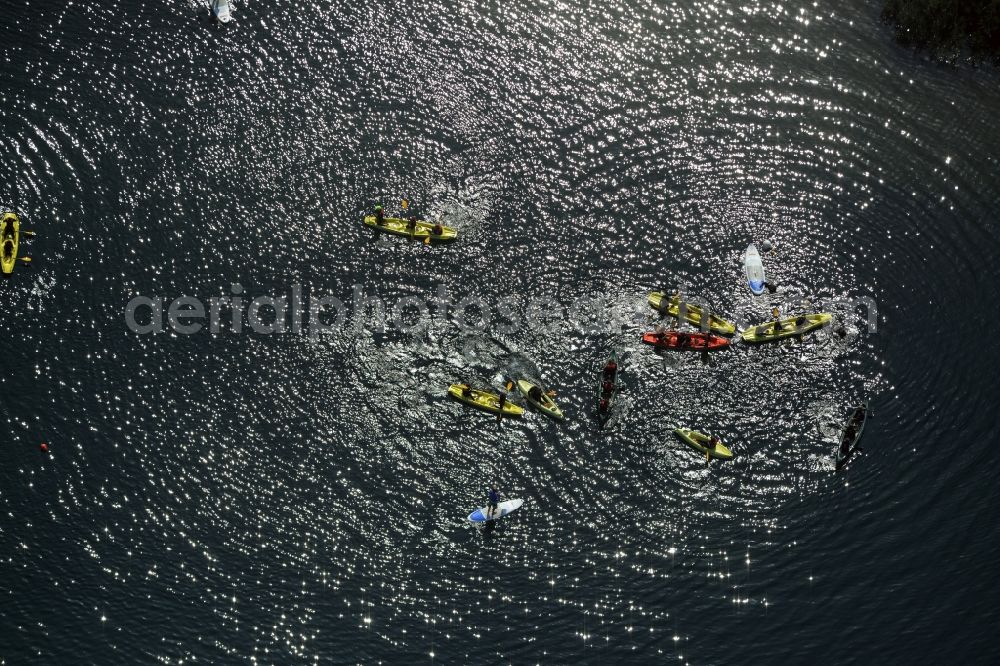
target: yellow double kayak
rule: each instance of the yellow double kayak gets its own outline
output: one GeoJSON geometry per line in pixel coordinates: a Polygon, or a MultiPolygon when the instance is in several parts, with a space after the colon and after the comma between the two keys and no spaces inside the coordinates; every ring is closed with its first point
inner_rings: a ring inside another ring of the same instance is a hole
{"type": "MultiPolygon", "coordinates": [[[[449,395],[458,400],[471,406],[496,414],[500,414],[500,396],[490,392],[471,388],[466,384],[454,384],[449,387],[449,395]]],[[[503,416],[521,416],[525,412],[522,407],[507,401],[503,407],[503,416]]]]}
{"type": "Polygon", "coordinates": [[[674,433],[683,441],[697,450],[703,455],[707,454],[711,457],[726,460],[732,459],[733,455],[731,451],[719,441],[710,448],[711,437],[703,433],[692,430],[688,428],[680,427],[674,430],[674,433]]]}
{"type": "Polygon", "coordinates": [[[16,214],[9,212],[5,212],[0,223],[0,268],[3,274],[11,274],[16,263],[19,239],[19,220],[16,214]]]}
{"type": "MultiPolygon", "coordinates": [[[[680,311],[680,295],[675,295],[666,301],[666,295],[660,292],[651,292],[647,299],[650,306],[658,311],[667,313],[674,317],[679,317],[680,311]]],[[[734,335],[736,331],[735,325],[709,312],[709,331],[723,335],[734,335]]],[[[697,327],[701,326],[703,315],[703,309],[696,305],[685,303],[685,321],[697,327]]]]}
{"type": "Polygon", "coordinates": [[[422,241],[429,239],[435,242],[453,241],[457,236],[457,230],[442,225],[440,234],[433,233],[436,224],[418,219],[411,230],[409,220],[400,218],[384,217],[382,225],[377,224],[376,217],[372,215],[365,217],[363,221],[365,225],[385,231],[392,234],[403,236],[422,241]]]}
{"type": "Polygon", "coordinates": [[[555,419],[560,420],[564,420],[564,414],[551,398],[542,391],[541,387],[527,380],[522,379],[517,382],[518,389],[531,405],[537,409],[555,419]]]}
{"type": "Polygon", "coordinates": [[[832,315],[828,313],[816,313],[818,314],[801,315],[765,323],[745,330],[742,335],[743,340],[749,343],[770,342],[800,336],[823,327],[832,321],[832,315]]]}

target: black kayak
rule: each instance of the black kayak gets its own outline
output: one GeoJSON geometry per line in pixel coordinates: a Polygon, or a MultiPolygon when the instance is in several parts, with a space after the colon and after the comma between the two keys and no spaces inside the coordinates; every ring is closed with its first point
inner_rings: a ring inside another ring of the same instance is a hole
{"type": "Polygon", "coordinates": [[[857,449],[865,428],[869,412],[867,402],[855,408],[841,435],[840,446],[836,454],[836,469],[840,470],[846,464],[857,449]]]}

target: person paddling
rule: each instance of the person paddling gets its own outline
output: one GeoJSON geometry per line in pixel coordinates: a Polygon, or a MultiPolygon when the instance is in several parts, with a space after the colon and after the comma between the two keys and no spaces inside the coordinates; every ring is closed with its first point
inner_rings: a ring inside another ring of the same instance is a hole
{"type": "Polygon", "coordinates": [[[487,519],[492,518],[497,512],[500,496],[495,486],[491,484],[488,494],[488,500],[487,519]]]}
{"type": "Polygon", "coordinates": [[[384,213],[383,208],[380,204],[376,204],[375,209],[375,214],[376,224],[379,226],[384,226],[384,213]]]}
{"type": "Polygon", "coordinates": [[[848,455],[852,444],[855,438],[856,431],[853,422],[846,430],[843,435],[840,450],[841,457],[848,455]]]}
{"type": "Polygon", "coordinates": [[[503,411],[507,401],[507,393],[504,391],[500,391],[499,397],[498,412],[498,424],[502,418],[503,411]]]}
{"type": "Polygon", "coordinates": [[[721,439],[716,435],[712,435],[709,441],[706,452],[706,460],[709,461],[712,453],[716,451],[719,444],[721,444],[721,439]]]}
{"type": "Polygon", "coordinates": [[[779,308],[775,307],[772,312],[774,319],[772,326],[774,332],[777,333],[782,329],[782,325],[780,321],[780,312],[779,308]]]}

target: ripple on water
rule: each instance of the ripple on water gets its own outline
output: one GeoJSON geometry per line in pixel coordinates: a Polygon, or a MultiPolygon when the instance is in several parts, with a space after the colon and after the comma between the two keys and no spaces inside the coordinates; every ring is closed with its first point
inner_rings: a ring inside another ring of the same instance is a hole
{"type": "Polygon", "coordinates": [[[20,270],[0,288],[13,316],[0,318],[9,370],[0,379],[12,448],[53,441],[53,456],[41,463],[12,458],[3,476],[4,556],[14,602],[0,617],[22,641],[9,658],[147,654],[158,660],[315,660],[343,653],[360,662],[426,657],[445,662],[659,659],[730,662],[732,638],[753,635],[745,659],[830,649],[827,625],[833,615],[864,638],[873,618],[900,635],[928,605],[916,589],[958,609],[950,582],[972,575],[954,545],[978,539],[975,472],[989,451],[976,442],[966,458],[946,454],[951,432],[987,443],[981,373],[997,353],[979,340],[997,321],[988,261],[996,258],[997,142],[991,111],[1000,101],[994,72],[939,68],[893,46],[868,5],[833,10],[808,3],[569,5],[554,3],[444,3],[367,7],[330,0],[301,13],[240,2],[234,26],[213,26],[194,2],[146,3],[129,13],[96,4],[0,9],[14,42],[2,66],[0,202],[37,230],[34,273],[20,270]],[[247,297],[287,294],[293,284],[348,300],[358,284],[389,304],[448,286],[456,300],[481,293],[493,312],[500,297],[555,299],[544,319],[468,335],[429,312],[412,334],[346,329],[318,338],[220,334],[135,336],[122,325],[123,305],[136,294],[228,296],[238,283],[247,297]],[[746,326],[767,319],[772,308],[871,312],[877,328],[852,320],[845,338],[821,331],[800,343],[734,348],[710,359],[655,355],[638,337],[660,321],[644,304],[647,291],[678,287],[746,326]],[[447,385],[462,380],[497,388],[505,375],[532,375],[554,390],[569,419],[560,425],[535,412],[500,423],[447,398],[447,385]],[[416,211],[460,228],[460,242],[438,248],[370,234],[357,219],[376,200],[394,211],[405,197],[416,211]],[[872,395],[876,409],[867,451],[846,474],[832,475],[832,453],[848,407],[872,395]],[[612,345],[624,355],[623,410],[599,436],[590,417],[596,373],[612,345]],[[526,506],[490,533],[477,533],[464,520],[491,480],[526,506]],[[767,237],[776,248],[763,259],[778,292],[752,300],[741,279],[742,251],[767,237]],[[708,466],[670,434],[678,424],[720,433],[737,457],[708,466]],[[942,579],[914,565],[914,552],[943,558],[942,579]],[[942,335],[959,339],[964,362],[939,350],[942,335]],[[608,306],[566,314],[572,302],[596,296],[608,306]],[[28,626],[19,617],[40,608],[61,610],[28,626]],[[888,571],[899,573],[899,588],[885,588],[888,571]],[[31,564],[44,551],[52,553],[44,570],[31,564]]]}

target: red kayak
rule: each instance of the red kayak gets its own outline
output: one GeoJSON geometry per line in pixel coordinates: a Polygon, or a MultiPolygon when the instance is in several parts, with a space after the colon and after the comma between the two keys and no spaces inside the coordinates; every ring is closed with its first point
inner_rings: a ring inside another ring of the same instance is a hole
{"type": "Polygon", "coordinates": [[[730,339],[708,333],[691,333],[676,331],[665,331],[661,333],[650,332],[643,335],[642,341],[661,349],[684,351],[713,351],[729,347],[730,339]]]}

